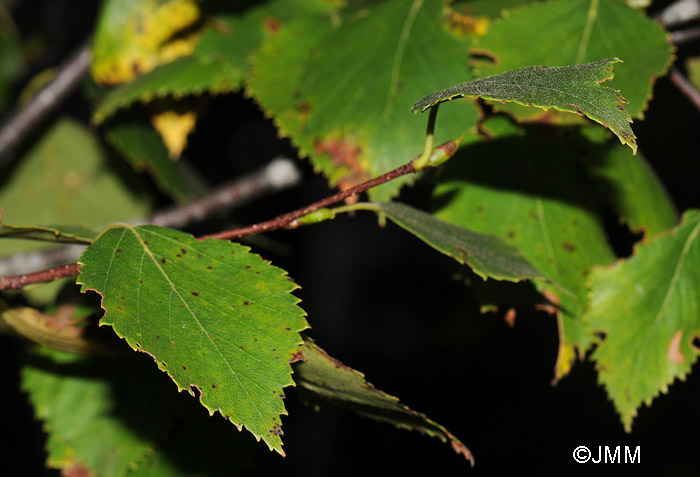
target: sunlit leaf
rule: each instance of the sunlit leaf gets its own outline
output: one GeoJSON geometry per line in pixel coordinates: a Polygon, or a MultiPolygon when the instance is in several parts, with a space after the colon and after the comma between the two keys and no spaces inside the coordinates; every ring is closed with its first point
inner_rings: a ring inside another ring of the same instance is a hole
{"type": "Polygon", "coordinates": [[[613,58],[587,64],[552,68],[541,66],[533,66],[471,81],[436,92],[422,98],[410,109],[414,112],[424,111],[439,103],[467,96],[503,101],[512,101],[523,105],[582,114],[607,127],[618,136],[621,142],[636,151],[636,138],[629,125],[632,121],[624,106],[626,101],[618,92],[600,84],[613,77],[612,67],[621,60],[613,58]]]}
{"type": "Polygon", "coordinates": [[[84,291],[93,290],[102,295],[105,314],[100,324],[109,325],[135,349],[152,355],[159,368],[171,376],[179,388],[198,395],[202,404],[212,413],[218,411],[240,429],[245,426],[258,440],[263,439],[270,448],[282,454],[280,415],[286,414],[283,402],[283,388],[292,384],[290,362],[302,342],[298,332],[306,327],[304,313],[291,293],[296,287],[279,268],[273,267],[242,245],[213,239],[198,241],[188,234],[156,226],[110,227],[83,254],[80,260],[82,266],[78,280],[84,291]]]}
{"type": "Polygon", "coordinates": [[[693,342],[700,333],[700,210],[692,210],[685,213],[681,224],[669,234],[664,234],[637,246],[633,256],[604,268],[595,268],[590,278],[591,294],[590,308],[585,317],[592,329],[603,332],[606,336],[593,354],[599,374],[599,379],[606,389],[620,415],[625,428],[629,431],[633,420],[642,404],[649,404],[660,393],[665,393],[675,379],[685,379],[700,352],[693,342]]]}
{"type": "Polygon", "coordinates": [[[477,67],[479,76],[487,76],[533,65],[547,65],[554,66],[582,64],[609,57],[617,57],[625,62],[615,66],[615,77],[607,86],[620,91],[629,102],[627,109],[633,118],[641,117],[651,96],[652,86],[656,77],[664,74],[672,58],[672,53],[665,30],[642,12],[631,7],[621,0],[553,0],[515,9],[502,19],[493,23],[489,29],[488,34],[475,40],[474,50],[494,58],[493,64],[484,62],[477,67]]]}
{"type": "MultiPolygon", "coordinates": [[[[415,100],[426,92],[460,82],[471,77],[468,65],[467,39],[450,34],[445,27],[441,2],[414,0],[387,0],[363,11],[363,15],[344,19],[338,27],[325,19],[290,24],[268,39],[252,57],[254,68],[247,89],[272,117],[282,133],[290,137],[304,155],[309,156],[314,166],[328,177],[331,184],[345,188],[404,164],[422,152],[425,133],[425,119],[408,114],[407,109],[415,100]]],[[[476,121],[476,110],[471,102],[462,101],[439,116],[436,131],[437,144],[467,133],[476,121]]],[[[410,179],[402,178],[370,190],[372,199],[384,201],[389,199],[410,179]]]]}

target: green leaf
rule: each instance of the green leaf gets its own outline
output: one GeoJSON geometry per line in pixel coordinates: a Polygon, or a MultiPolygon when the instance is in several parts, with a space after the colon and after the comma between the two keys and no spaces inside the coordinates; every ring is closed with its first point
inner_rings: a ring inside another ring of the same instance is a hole
{"type": "Polygon", "coordinates": [[[160,190],[179,202],[184,202],[204,192],[206,188],[191,171],[186,170],[180,161],[174,162],[169,158],[167,149],[157,132],[149,125],[137,119],[120,118],[110,122],[106,124],[105,139],[138,171],[145,169],[154,179],[160,190]]]}
{"type": "Polygon", "coordinates": [[[610,144],[598,128],[587,128],[583,131],[590,142],[583,145],[587,148],[587,158],[583,163],[595,180],[605,200],[612,205],[620,220],[628,225],[633,232],[646,232],[647,238],[678,225],[679,218],[675,207],[664,186],[642,154],[635,157],[625,148],[618,144],[610,144]]]}
{"type": "Polygon", "coordinates": [[[197,388],[201,403],[213,414],[217,410],[240,429],[244,426],[258,439],[262,438],[270,448],[282,454],[280,415],[286,414],[283,402],[283,388],[292,384],[290,361],[302,342],[297,332],[306,327],[303,310],[297,306],[299,300],[290,294],[296,287],[279,268],[273,267],[242,245],[213,239],[198,241],[189,234],[154,226],[114,227],[107,230],[84,252],[80,260],[82,266],[78,281],[84,291],[93,290],[102,295],[105,314],[100,323],[111,325],[119,336],[126,339],[133,349],[150,354],[160,368],[171,376],[180,390],[187,389],[193,396],[197,388]]]}
{"type": "MultiPolygon", "coordinates": [[[[338,27],[323,19],[290,24],[268,39],[252,57],[254,67],[247,89],[273,118],[282,134],[289,136],[303,154],[309,157],[316,169],[322,171],[332,184],[345,188],[395,168],[421,153],[425,134],[425,120],[406,114],[406,108],[424,92],[470,78],[466,38],[457,38],[446,30],[441,2],[416,0],[388,0],[364,10],[364,14],[344,19],[338,27]]],[[[439,144],[464,134],[475,124],[477,116],[474,104],[465,101],[441,114],[436,129],[436,140],[439,144]]],[[[401,178],[371,190],[370,195],[374,200],[385,201],[395,195],[408,178],[401,178]]]]}
{"type": "MultiPolygon", "coordinates": [[[[81,125],[69,119],[62,119],[56,122],[10,173],[0,189],[0,208],[3,208],[2,219],[5,223],[46,225],[51,224],[72,224],[90,229],[97,229],[112,222],[147,216],[150,208],[148,199],[134,188],[140,183],[129,177],[130,185],[115,169],[115,165],[93,135],[81,125]]],[[[0,241],[0,256],[37,249],[49,245],[9,239],[0,241]]]]}
{"type": "Polygon", "coordinates": [[[0,224],[0,238],[12,238],[64,243],[90,244],[97,235],[96,231],[80,226],[32,226],[0,224]]]}
{"type": "Polygon", "coordinates": [[[450,443],[455,452],[462,455],[474,465],[473,456],[467,447],[445,428],[424,415],[415,411],[400,403],[398,399],[381,391],[366,381],[363,374],[343,364],[330,356],[312,340],[305,337],[302,350],[305,360],[295,364],[295,381],[298,387],[298,391],[304,400],[315,405],[329,404],[348,409],[362,416],[394,425],[399,428],[418,431],[432,437],[436,437],[445,443],[450,443]]]}
{"type": "MultiPolygon", "coordinates": [[[[39,226],[55,224],[71,224],[97,230],[111,223],[149,216],[150,200],[144,192],[143,182],[129,171],[115,158],[110,156],[94,135],[83,126],[70,119],[62,118],[52,124],[15,166],[1,179],[0,202],[3,222],[14,224],[30,224],[39,226]]],[[[49,248],[53,244],[7,238],[0,241],[0,256],[49,248]]],[[[38,303],[44,303],[58,292],[60,285],[54,282],[35,286],[23,292],[38,303]]]]}
{"type": "Polygon", "coordinates": [[[487,35],[476,40],[474,49],[494,58],[494,63],[480,65],[477,72],[481,76],[490,75],[533,65],[566,65],[587,63],[608,57],[620,58],[625,62],[615,67],[615,78],[608,86],[622,92],[629,103],[627,108],[632,118],[641,118],[651,96],[652,86],[658,76],[664,74],[672,59],[672,53],[665,30],[655,22],[620,0],[552,0],[513,10],[501,20],[491,25],[487,35]]]}
{"type": "Polygon", "coordinates": [[[461,263],[469,265],[476,274],[483,278],[492,278],[500,280],[517,281],[530,278],[541,277],[538,271],[523,257],[518,249],[498,237],[472,231],[438,219],[427,213],[398,202],[367,204],[365,208],[376,211],[379,215],[385,215],[394,222],[432,247],[461,263]]]}
{"type": "Polygon", "coordinates": [[[462,148],[445,166],[435,193],[438,209],[435,216],[445,221],[479,232],[500,237],[520,250],[526,260],[558,286],[539,280],[534,283],[551,303],[549,309],[557,315],[560,331],[559,355],[555,371],[556,378],[566,375],[578,354],[580,358],[593,341],[581,319],[587,303],[586,278],[591,265],[610,263],[615,257],[607,241],[602,219],[597,208],[598,200],[592,191],[593,187],[578,163],[578,151],[567,137],[542,142],[541,137],[549,137],[558,130],[550,127],[543,130],[533,127],[522,130],[501,116],[484,123],[496,139],[462,148]]]}
{"type": "Polygon", "coordinates": [[[22,368],[21,387],[29,396],[37,417],[44,422],[44,429],[47,433],[47,466],[68,472],[83,470],[81,475],[124,476],[142,459],[153,450],[156,441],[166,436],[170,429],[170,414],[172,410],[172,401],[160,386],[156,386],[151,375],[131,360],[98,359],[42,348],[31,354],[27,364],[22,368]]]}
{"type": "Polygon", "coordinates": [[[191,54],[162,65],[143,75],[110,91],[95,111],[93,121],[100,123],[120,109],[137,101],[145,102],[171,95],[177,97],[204,93],[219,94],[237,91],[242,87],[249,68],[248,56],[264,40],[266,33],[272,34],[285,22],[298,16],[328,15],[334,8],[331,3],[320,0],[273,0],[259,7],[246,9],[242,14],[220,14],[214,16],[191,54]]]}
{"type": "Polygon", "coordinates": [[[590,308],[585,317],[591,328],[605,333],[605,338],[592,355],[599,373],[599,379],[606,389],[620,415],[626,430],[630,431],[632,422],[642,404],[649,404],[660,392],[667,393],[668,386],[677,378],[684,380],[697,358],[699,350],[693,343],[700,331],[700,211],[692,210],[685,213],[681,223],[672,233],[664,234],[637,246],[633,256],[604,268],[595,268],[590,276],[591,298],[590,308]]]}
{"type": "Polygon", "coordinates": [[[622,143],[627,145],[636,153],[636,138],[629,125],[632,121],[624,106],[626,101],[616,90],[599,85],[613,77],[613,64],[621,61],[616,57],[582,65],[552,68],[541,66],[529,67],[467,82],[436,92],[424,97],[414,104],[410,111],[423,112],[439,103],[466,96],[505,101],[513,101],[519,104],[582,114],[608,128],[617,135],[622,143]]]}

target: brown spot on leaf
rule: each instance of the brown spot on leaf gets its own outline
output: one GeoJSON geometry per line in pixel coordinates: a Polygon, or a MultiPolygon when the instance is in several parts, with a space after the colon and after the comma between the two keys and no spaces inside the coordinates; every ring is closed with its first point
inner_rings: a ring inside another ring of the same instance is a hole
{"type": "Polygon", "coordinates": [[[183,255],[187,254],[187,253],[186,249],[182,248],[181,247],[181,252],[183,255]]]}
{"type": "Polygon", "coordinates": [[[166,259],[165,258],[161,258],[160,262],[163,264],[167,263],[166,262],[166,259]]]}
{"type": "Polygon", "coordinates": [[[312,107],[311,103],[308,101],[304,100],[304,101],[299,102],[297,106],[297,110],[304,115],[306,115],[311,111],[312,107]]]}
{"type": "MultiPolygon", "coordinates": [[[[314,151],[316,155],[326,154],[330,157],[334,165],[339,168],[343,168],[347,170],[343,177],[338,183],[339,189],[346,190],[371,178],[359,160],[362,150],[361,146],[350,138],[346,137],[336,138],[331,137],[324,140],[315,140],[314,145],[315,149],[314,151]]],[[[356,202],[358,197],[354,197],[352,202],[356,202]]]]}
{"type": "Polygon", "coordinates": [[[551,315],[556,315],[560,309],[558,308],[559,302],[559,297],[555,294],[549,291],[545,291],[541,293],[543,297],[546,301],[535,305],[535,309],[546,312],[551,315]]]}
{"type": "Polygon", "coordinates": [[[680,329],[673,336],[670,342],[666,357],[671,362],[677,364],[682,364],[686,362],[686,358],[683,354],[681,350],[682,339],[684,330],[680,329]]]}
{"type": "Polygon", "coordinates": [[[269,432],[274,435],[276,436],[280,436],[284,435],[280,424],[278,423],[277,422],[269,432]]]}
{"type": "Polygon", "coordinates": [[[510,328],[513,328],[515,324],[516,314],[516,310],[513,308],[509,308],[506,313],[504,319],[510,328]]]}
{"type": "Polygon", "coordinates": [[[576,246],[568,242],[564,242],[563,241],[562,246],[567,252],[572,252],[576,251],[576,246]]]}
{"type": "Polygon", "coordinates": [[[69,467],[65,468],[61,470],[61,477],[90,477],[91,473],[89,469],[80,464],[74,464],[69,467]]]}
{"type": "Polygon", "coordinates": [[[212,267],[210,266],[205,267],[209,270],[212,270],[212,267]]]}
{"type": "Polygon", "coordinates": [[[510,231],[507,231],[507,237],[511,239],[515,238],[516,234],[516,232],[512,230],[508,230],[510,231]]]}
{"type": "Polygon", "coordinates": [[[446,25],[449,30],[458,35],[462,35],[469,36],[473,35],[482,36],[488,32],[490,21],[486,16],[473,15],[473,9],[467,6],[463,6],[459,10],[450,8],[447,12],[445,19],[446,25]]]}
{"type": "Polygon", "coordinates": [[[484,207],[480,205],[476,208],[477,213],[483,213],[484,209],[484,207]]]}
{"type": "Polygon", "coordinates": [[[192,291],[191,294],[196,297],[199,296],[199,293],[194,291],[192,291]]]}
{"type": "Polygon", "coordinates": [[[538,220],[539,220],[539,216],[538,215],[534,210],[530,210],[528,213],[528,215],[531,219],[538,220]]]}
{"type": "Polygon", "coordinates": [[[301,350],[299,350],[294,353],[291,356],[289,361],[290,363],[294,363],[300,361],[306,361],[306,359],[303,354],[301,350]]]}
{"type": "Polygon", "coordinates": [[[122,253],[124,252],[120,249],[116,249],[116,252],[118,253],[122,253]]]}
{"type": "Polygon", "coordinates": [[[278,32],[282,25],[281,21],[279,19],[272,17],[266,17],[263,21],[263,27],[266,32],[273,35],[278,32]]]}
{"type": "Polygon", "coordinates": [[[216,389],[216,384],[211,384],[212,389],[216,389]]]}

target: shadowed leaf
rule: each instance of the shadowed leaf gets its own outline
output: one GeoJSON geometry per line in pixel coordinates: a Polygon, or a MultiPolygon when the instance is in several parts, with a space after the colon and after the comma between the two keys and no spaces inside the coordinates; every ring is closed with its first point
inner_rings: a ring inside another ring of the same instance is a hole
{"type": "Polygon", "coordinates": [[[523,257],[518,249],[498,237],[472,231],[438,219],[430,214],[397,202],[368,204],[377,213],[385,215],[398,225],[439,251],[451,257],[460,263],[470,266],[476,274],[484,278],[492,278],[500,280],[517,281],[541,276],[539,272],[523,257]]]}
{"type": "Polygon", "coordinates": [[[343,364],[330,356],[310,339],[305,337],[302,349],[305,360],[295,364],[295,381],[298,387],[298,391],[304,400],[313,404],[328,404],[348,409],[362,416],[394,425],[402,429],[413,430],[438,438],[446,443],[450,443],[455,452],[462,455],[473,464],[474,460],[468,448],[445,428],[422,414],[415,411],[400,403],[397,398],[381,391],[366,381],[363,374],[343,364]]]}
{"type": "Polygon", "coordinates": [[[591,182],[578,163],[579,153],[568,138],[551,138],[543,142],[542,137],[557,130],[546,126],[541,131],[533,127],[522,129],[500,115],[484,123],[494,136],[493,140],[474,144],[462,149],[444,167],[435,195],[439,207],[435,215],[445,221],[479,232],[500,237],[520,250],[526,260],[558,286],[539,279],[534,282],[547,301],[542,308],[556,316],[559,324],[559,354],[555,370],[556,379],[566,375],[577,357],[582,357],[593,341],[581,319],[587,303],[586,277],[592,265],[610,263],[615,257],[608,243],[599,209],[599,199],[591,182]]]}
{"type": "Polygon", "coordinates": [[[47,467],[61,469],[68,475],[70,470],[85,469],[92,475],[107,477],[119,477],[127,475],[131,466],[151,453],[157,440],[167,436],[171,423],[172,401],[164,391],[160,381],[154,381],[142,366],[132,360],[99,359],[44,348],[35,350],[22,370],[21,385],[34,407],[37,418],[42,420],[47,434],[47,467]]]}

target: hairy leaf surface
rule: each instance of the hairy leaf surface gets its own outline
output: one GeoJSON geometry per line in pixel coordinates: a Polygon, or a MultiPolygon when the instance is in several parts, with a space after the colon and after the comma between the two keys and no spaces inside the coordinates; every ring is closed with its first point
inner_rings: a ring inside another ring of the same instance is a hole
{"type": "Polygon", "coordinates": [[[625,62],[615,67],[615,77],[608,86],[621,91],[629,103],[627,108],[633,118],[641,118],[651,95],[652,86],[656,77],[664,74],[673,56],[664,29],[644,14],[620,0],[552,0],[516,9],[491,25],[487,35],[476,40],[474,49],[494,58],[494,63],[484,63],[478,67],[478,76],[490,75],[533,65],[567,65],[587,63],[608,57],[617,57],[625,62]]]}
{"type": "Polygon", "coordinates": [[[78,280],[83,291],[94,290],[102,295],[105,314],[100,323],[111,325],[119,336],[125,338],[133,349],[151,354],[160,369],[167,372],[181,390],[187,389],[192,395],[198,394],[201,402],[211,413],[218,411],[241,429],[244,425],[258,440],[262,438],[270,448],[282,454],[280,415],[286,414],[283,402],[283,388],[292,384],[290,360],[299,349],[301,339],[298,332],[306,327],[303,310],[297,306],[298,300],[291,293],[296,287],[281,269],[272,266],[243,246],[213,239],[198,241],[189,234],[154,226],[134,227],[115,227],[107,230],[84,252],[80,260],[82,267],[78,280]]]}
{"type": "Polygon", "coordinates": [[[305,338],[302,350],[305,360],[295,365],[295,381],[303,399],[312,404],[329,404],[348,409],[360,415],[391,424],[403,429],[415,430],[449,443],[456,452],[462,455],[473,464],[473,456],[467,447],[445,428],[422,414],[414,411],[400,402],[397,398],[381,391],[366,381],[363,374],[345,365],[329,355],[309,338],[305,338]]]}
{"type": "Polygon", "coordinates": [[[562,111],[583,114],[613,131],[619,138],[622,143],[627,145],[636,152],[636,138],[629,125],[632,121],[624,106],[626,101],[617,91],[600,85],[613,77],[612,68],[620,60],[612,58],[587,64],[552,68],[541,66],[534,66],[474,80],[433,93],[421,99],[412,106],[411,112],[424,111],[441,102],[467,96],[504,101],[513,101],[526,106],[533,106],[545,109],[553,108],[562,111]]]}
{"type": "Polygon", "coordinates": [[[682,222],[673,232],[637,246],[633,256],[604,268],[595,268],[590,276],[591,296],[590,308],[585,317],[593,329],[604,332],[605,338],[592,355],[597,364],[599,376],[620,415],[625,428],[629,431],[638,409],[643,403],[650,404],[653,398],[667,391],[669,385],[677,378],[683,380],[688,374],[700,351],[693,343],[700,333],[700,211],[692,210],[685,213],[682,222]]]}
{"type": "Polygon", "coordinates": [[[505,242],[502,238],[472,231],[438,219],[432,215],[398,202],[368,204],[369,208],[385,215],[398,225],[439,251],[451,257],[460,263],[469,265],[481,278],[492,278],[500,280],[517,281],[530,278],[541,277],[539,273],[521,254],[517,248],[505,242]]]}
{"type": "MultiPolygon", "coordinates": [[[[438,205],[437,218],[479,232],[497,236],[518,248],[529,262],[558,286],[539,280],[535,282],[550,303],[546,309],[557,315],[560,328],[560,350],[555,372],[556,377],[565,376],[577,356],[590,346],[592,339],[581,320],[587,301],[586,278],[591,265],[610,263],[615,257],[607,241],[593,186],[577,163],[577,152],[567,139],[540,141],[537,129],[527,129],[525,133],[501,116],[486,123],[496,138],[491,141],[474,144],[464,148],[448,162],[435,193],[438,205]]],[[[545,136],[553,131],[541,131],[545,136]]]]}
{"type": "MultiPolygon", "coordinates": [[[[441,1],[389,0],[366,9],[363,15],[344,19],[340,26],[333,26],[329,20],[298,22],[282,28],[279,33],[268,39],[252,57],[254,68],[248,89],[275,121],[282,133],[290,137],[304,155],[309,156],[314,166],[328,177],[331,184],[346,188],[402,165],[422,151],[426,120],[407,114],[407,108],[426,91],[434,90],[471,78],[468,66],[467,39],[451,35],[444,26],[441,1]]],[[[474,126],[477,116],[473,103],[462,101],[439,117],[436,133],[438,144],[460,136],[474,126]]],[[[370,195],[374,200],[387,201],[410,179],[401,178],[371,190],[370,195]]]]}

